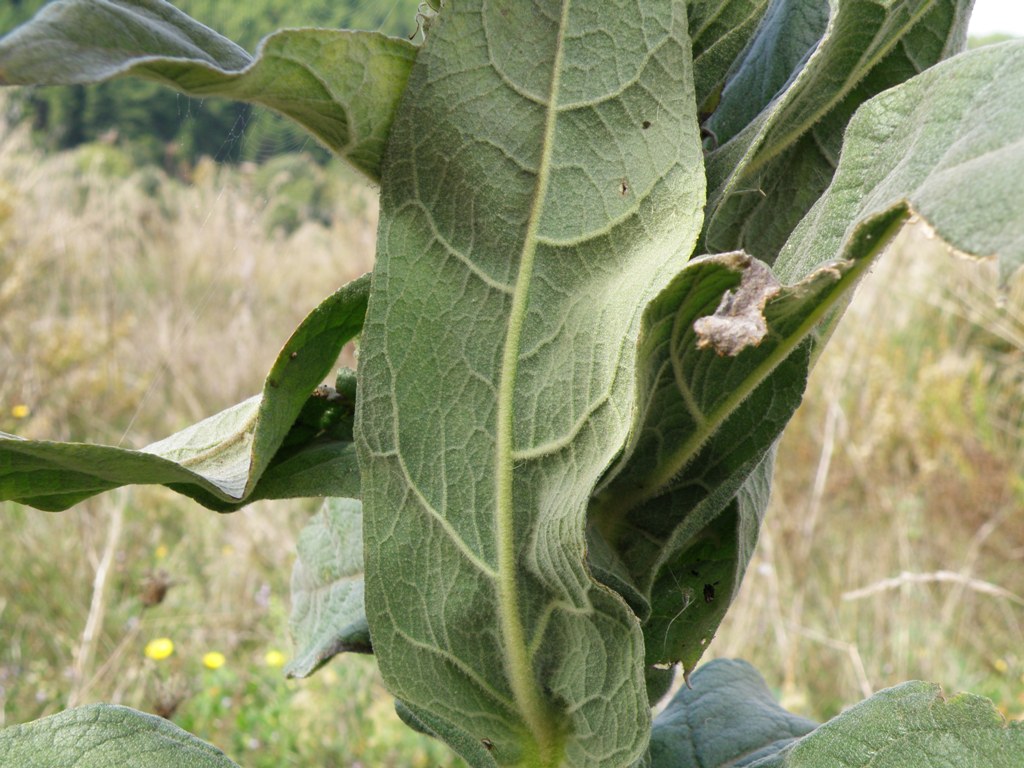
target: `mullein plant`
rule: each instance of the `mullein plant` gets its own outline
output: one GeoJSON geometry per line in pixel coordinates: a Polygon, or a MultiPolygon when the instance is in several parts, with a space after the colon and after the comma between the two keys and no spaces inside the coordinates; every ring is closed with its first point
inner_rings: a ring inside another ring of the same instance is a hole
{"type": "MultiPolygon", "coordinates": [[[[775,445],[801,399],[808,373],[864,273],[906,223],[920,219],[958,251],[997,260],[1005,282],[1024,259],[1024,43],[1011,42],[962,54],[971,0],[453,0],[421,6],[419,44],[370,32],[305,29],[273,33],[254,56],[160,0],[58,0],[0,41],[0,83],[86,83],[127,75],[156,80],[190,95],[238,98],[288,115],[379,187],[381,211],[374,271],[328,296],[287,340],[259,395],[142,450],[0,437],[0,498],[55,511],[123,483],[161,483],[221,512],[261,498],[328,497],[299,539],[293,586],[295,654],[286,672],[305,677],[343,651],[374,654],[399,713],[410,726],[445,741],[473,768],[677,768],[681,766],[1019,766],[1024,758],[1024,729],[1004,723],[989,702],[967,694],[946,700],[936,686],[912,682],[881,692],[822,726],[782,711],[749,664],[724,660],[696,668],[739,588],[769,497],[775,445]],[[359,338],[359,363],[322,386],[345,342],[359,338]],[[678,674],[686,683],[651,717],[678,674]]],[[[95,704],[0,732],[3,765],[145,766],[229,766],[229,758],[172,725],[126,708],[95,704]]]]}

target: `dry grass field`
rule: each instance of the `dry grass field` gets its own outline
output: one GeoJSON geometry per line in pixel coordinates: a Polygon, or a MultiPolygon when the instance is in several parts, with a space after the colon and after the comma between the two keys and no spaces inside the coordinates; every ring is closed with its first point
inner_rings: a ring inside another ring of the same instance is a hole
{"type": "MultiPolygon", "coordinates": [[[[1024,717],[1024,296],[995,294],[987,266],[957,260],[920,230],[903,240],[870,276],[814,373],[806,400],[781,445],[773,503],[759,549],[734,609],[710,649],[713,656],[745,656],[759,667],[788,707],[824,719],[873,691],[916,677],[990,696],[1009,717],[1024,717]]],[[[371,267],[377,203],[374,191],[341,168],[320,169],[293,157],[259,168],[223,168],[201,162],[188,184],[133,166],[115,147],[90,146],[56,157],[38,153],[23,130],[0,127],[0,429],[29,437],[103,442],[138,447],[252,394],[292,328],[325,294],[371,267]]],[[[444,749],[409,732],[397,720],[370,658],[340,658],[308,681],[284,681],[279,666],[288,652],[288,588],[296,534],[316,502],[260,503],[233,515],[218,516],[159,488],[133,488],[102,496],[58,516],[0,503],[0,725],[22,722],[91,700],[114,701],[169,715],[180,725],[214,742],[244,766],[454,766],[444,749]],[[147,658],[147,643],[162,637],[174,642],[169,658],[147,658]],[[147,606],[160,582],[170,583],[164,601],[147,606]]]]}

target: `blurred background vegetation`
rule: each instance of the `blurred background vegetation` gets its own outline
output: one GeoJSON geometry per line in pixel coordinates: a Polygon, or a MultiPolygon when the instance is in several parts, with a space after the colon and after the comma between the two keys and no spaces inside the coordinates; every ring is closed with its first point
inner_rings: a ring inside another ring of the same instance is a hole
{"type": "MultiPolygon", "coordinates": [[[[372,265],[377,210],[376,191],[277,119],[212,101],[201,103],[128,81],[95,88],[22,91],[0,97],[0,428],[27,437],[142,446],[254,393],[289,332],[320,299],[372,265]]],[[[907,233],[867,279],[812,376],[808,394],[781,445],[774,496],[757,553],[735,606],[711,647],[711,656],[740,656],[755,662],[787,707],[822,720],[876,690],[915,677],[990,696],[1006,716],[1024,719],[1024,289],[996,290],[993,266],[956,257],[920,227],[907,233]]],[[[162,714],[219,746],[243,766],[458,766],[443,748],[400,725],[370,657],[341,657],[308,681],[284,681],[280,666],[288,653],[288,597],[295,536],[318,505],[314,500],[255,504],[233,515],[217,516],[160,488],[133,488],[102,496],[58,516],[0,503],[0,727],[94,700],[115,701],[162,714]]],[[[314,23],[413,32],[416,4],[179,0],[180,7],[248,47],[278,26],[314,23]]],[[[12,0],[0,7],[0,33],[26,17],[42,3],[12,0]]]]}

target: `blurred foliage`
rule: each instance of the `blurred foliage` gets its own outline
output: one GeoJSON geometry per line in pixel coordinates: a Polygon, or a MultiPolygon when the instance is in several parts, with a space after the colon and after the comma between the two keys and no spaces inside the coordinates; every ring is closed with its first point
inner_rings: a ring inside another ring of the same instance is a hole
{"type": "MultiPolygon", "coordinates": [[[[30,120],[40,141],[48,149],[68,149],[90,141],[124,144],[139,163],[157,163],[170,173],[186,177],[198,158],[205,155],[222,162],[257,161],[299,148],[312,151],[321,163],[329,156],[304,131],[278,115],[248,105],[226,101],[191,99],[151,82],[127,79],[90,86],[60,86],[22,91],[18,105],[22,118],[30,120]]],[[[246,3],[227,3],[214,0],[172,0],[178,8],[254,53],[262,38],[280,28],[315,27],[378,30],[388,34],[408,37],[416,31],[417,0],[252,0],[246,3]]],[[[47,0],[8,0],[0,4],[0,36],[31,18],[47,0]]]]}

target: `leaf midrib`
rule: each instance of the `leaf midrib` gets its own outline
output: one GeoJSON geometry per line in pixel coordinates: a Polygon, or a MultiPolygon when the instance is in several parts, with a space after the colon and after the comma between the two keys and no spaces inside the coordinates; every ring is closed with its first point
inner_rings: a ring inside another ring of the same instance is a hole
{"type": "Polygon", "coordinates": [[[556,766],[559,759],[555,722],[538,686],[520,612],[515,534],[514,477],[514,401],[520,349],[537,249],[540,222],[549,188],[562,60],[564,52],[564,37],[571,0],[563,0],[554,57],[536,186],[516,278],[499,376],[495,454],[495,515],[498,573],[498,611],[505,653],[506,670],[517,707],[536,740],[542,765],[556,766]]]}

